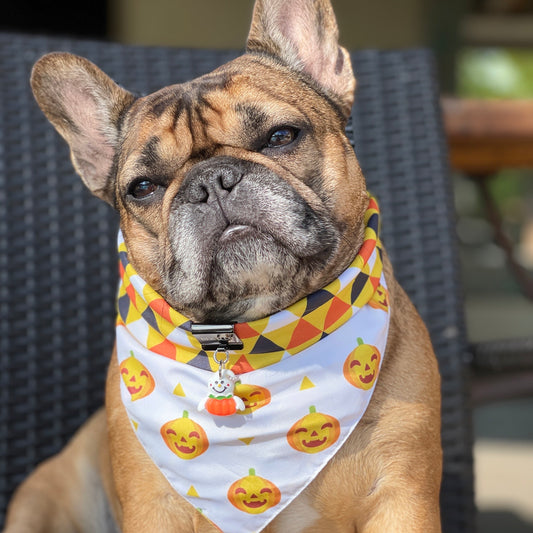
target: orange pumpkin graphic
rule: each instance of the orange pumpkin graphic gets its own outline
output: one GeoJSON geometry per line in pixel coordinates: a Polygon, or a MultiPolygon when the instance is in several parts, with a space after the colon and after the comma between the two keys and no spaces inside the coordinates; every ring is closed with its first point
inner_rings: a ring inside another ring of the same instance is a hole
{"type": "Polygon", "coordinates": [[[269,390],[261,386],[249,384],[243,384],[239,382],[235,387],[234,394],[242,399],[245,406],[245,410],[239,410],[237,414],[249,414],[256,410],[269,404],[271,400],[271,395],[269,390]]]}
{"type": "Polygon", "coordinates": [[[277,505],[281,499],[281,493],[277,486],[268,480],[256,475],[254,469],[249,469],[249,475],[233,483],[230,487],[227,493],[228,500],[239,510],[250,514],[260,514],[277,505]]]}
{"type": "Polygon", "coordinates": [[[382,310],[388,312],[389,304],[389,299],[388,290],[380,284],[377,288],[372,297],[370,301],[368,302],[371,307],[382,310]]]}
{"type": "Polygon", "coordinates": [[[357,338],[358,345],[350,354],[345,361],[343,367],[343,374],[347,381],[355,387],[365,390],[369,390],[375,383],[379,370],[381,355],[378,349],[374,346],[365,344],[361,338],[357,338]]]}
{"type": "Polygon", "coordinates": [[[317,413],[315,406],[311,406],[308,414],[296,422],[290,429],[287,435],[287,440],[291,447],[300,452],[311,453],[317,453],[324,450],[336,442],[340,434],[340,425],[337,419],[329,415],[322,413],[317,413]]]}
{"type": "Polygon", "coordinates": [[[131,396],[131,400],[134,401],[147,396],[155,389],[155,382],[153,377],[145,366],[134,356],[133,351],[130,351],[130,357],[122,361],[119,367],[120,373],[128,391],[131,396]]]}
{"type": "Polygon", "coordinates": [[[184,411],[182,418],[169,421],[162,426],[160,432],[162,437],[168,448],[180,458],[187,460],[194,459],[206,451],[209,445],[207,436],[203,428],[197,423],[190,419],[187,411],[184,411]]]}

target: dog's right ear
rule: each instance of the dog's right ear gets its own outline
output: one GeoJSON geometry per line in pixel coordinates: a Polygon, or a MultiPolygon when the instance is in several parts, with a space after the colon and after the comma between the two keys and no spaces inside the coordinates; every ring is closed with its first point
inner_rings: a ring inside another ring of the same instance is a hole
{"type": "Polygon", "coordinates": [[[91,62],[83,58],[66,53],[53,53],[45,56],[36,63],[32,71],[31,84],[34,95],[42,111],[69,145],[71,150],[71,159],[76,170],[92,193],[114,206],[114,188],[111,175],[114,157],[119,144],[119,124],[121,117],[134,101],[133,95],[121,88],[91,62]]]}

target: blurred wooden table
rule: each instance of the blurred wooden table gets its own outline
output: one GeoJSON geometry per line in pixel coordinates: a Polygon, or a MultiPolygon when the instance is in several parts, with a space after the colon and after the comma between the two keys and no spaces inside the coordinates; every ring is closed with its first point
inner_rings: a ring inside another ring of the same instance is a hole
{"type": "Polygon", "coordinates": [[[448,139],[452,167],[473,177],[485,177],[491,175],[504,168],[533,168],[533,100],[479,100],[443,98],[441,102],[443,108],[445,129],[448,139]]]}
{"type": "MultiPolygon", "coordinates": [[[[486,209],[487,217],[493,229],[495,241],[505,252],[509,266],[524,295],[533,301],[533,280],[527,270],[515,260],[513,242],[504,231],[502,218],[489,187],[490,178],[504,168],[533,168],[533,100],[477,100],[442,98],[442,105],[445,130],[449,146],[451,168],[472,178],[477,186],[486,209]]],[[[533,338],[527,339],[506,339],[499,342],[480,343],[472,346],[473,363],[472,388],[472,399],[475,405],[505,399],[533,395],[533,338]]]]}
{"type": "Polygon", "coordinates": [[[513,243],[504,231],[502,218],[488,185],[490,178],[499,171],[506,168],[533,168],[533,100],[484,100],[444,98],[441,101],[443,111],[444,125],[449,145],[450,161],[452,168],[465,174],[474,179],[478,187],[487,211],[487,217],[493,228],[496,243],[505,251],[509,265],[524,295],[533,301],[533,280],[527,271],[515,260],[513,243]]]}

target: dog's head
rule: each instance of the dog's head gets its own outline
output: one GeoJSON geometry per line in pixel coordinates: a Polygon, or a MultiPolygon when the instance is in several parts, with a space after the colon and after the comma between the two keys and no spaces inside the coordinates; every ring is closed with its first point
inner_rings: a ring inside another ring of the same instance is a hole
{"type": "Polygon", "coordinates": [[[32,88],[41,108],[70,146],[73,164],[90,190],[118,210],[131,262],[141,276],[177,310],[196,321],[252,320],[279,310],[333,280],[353,259],[363,238],[363,216],[367,201],[363,177],[344,130],[352,106],[355,83],[348,54],[337,42],[337,26],[329,0],[257,0],[245,55],[206,75],[185,84],[169,86],[139,99],[118,86],[88,60],[61,52],[45,56],[33,67],[32,88]]]}

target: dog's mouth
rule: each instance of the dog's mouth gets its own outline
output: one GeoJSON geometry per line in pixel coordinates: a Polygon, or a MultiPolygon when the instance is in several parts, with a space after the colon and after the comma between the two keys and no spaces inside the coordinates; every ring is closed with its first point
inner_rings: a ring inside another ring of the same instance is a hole
{"type": "Polygon", "coordinates": [[[240,224],[230,224],[223,232],[219,239],[219,243],[224,244],[228,243],[236,239],[244,238],[251,235],[255,230],[252,226],[248,225],[240,224]]]}

